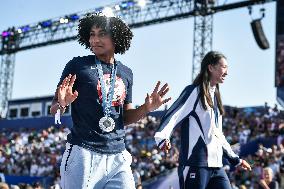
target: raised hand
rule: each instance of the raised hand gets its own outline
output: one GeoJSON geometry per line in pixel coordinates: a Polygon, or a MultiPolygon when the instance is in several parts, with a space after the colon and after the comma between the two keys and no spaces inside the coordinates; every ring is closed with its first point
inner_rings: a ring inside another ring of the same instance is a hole
{"type": "Polygon", "coordinates": [[[167,82],[159,91],[159,87],[161,83],[162,82],[158,81],[154,90],[150,96],[147,92],[147,97],[145,99],[145,105],[148,112],[152,111],[158,108],[163,104],[167,103],[172,98],[163,99],[164,96],[168,93],[169,89],[167,82]]]}
{"type": "Polygon", "coordinates": [[[78,96],[78,92],[76,91],[75,90],[73,94],[72,88],[76,79],[76,75],[73,75],[73,77],[70,73],[62,82],[60,86],[58,88],[58,101],[61,106],[66,106],[72,103],[78,96]]]}

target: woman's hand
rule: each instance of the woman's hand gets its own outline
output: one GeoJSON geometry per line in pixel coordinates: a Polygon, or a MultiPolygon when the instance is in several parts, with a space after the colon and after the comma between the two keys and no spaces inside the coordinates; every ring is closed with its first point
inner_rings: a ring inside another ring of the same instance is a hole
{"type": "Polygon", "coordinates": [[[166,139],[164,144],[162,148],[161,149],[167,154],[168,154],[170,149],[171,149],[171,144],[169,140],[167,139],[166,139]]]}
{"type": "Polygon", "coordinates": [[[243,169],[251,171],[251,166],[248,164],[250,163],[248,163],[244,160],[240,160],[242,161],[240,165],[243,169]]]}
{"type": "Polygon", "coordinates": [[[78,96],[78,92],[76,91],[72,91],[74,83],[76,79],[76,75],[73,75],[73,77],[70,73],[69,76],[68,76],[63,80],[61,84],[58,88],[58,103],[62,106],[64,107],[72,103],[78,96]]]}
{"type": "Polygon", "coordinates": [[[147,92],[147,96],[145,100],[145,105],[147,113],[157,109],[158,108],[163,104],[167,103],[172,98],[163,99],[164,96],[168,93],[169,89],[167,82],[158,92],[159,87],[161,82],[159,81],[158,81],[154,90],[150,96],[149,95],[147,92]]]}

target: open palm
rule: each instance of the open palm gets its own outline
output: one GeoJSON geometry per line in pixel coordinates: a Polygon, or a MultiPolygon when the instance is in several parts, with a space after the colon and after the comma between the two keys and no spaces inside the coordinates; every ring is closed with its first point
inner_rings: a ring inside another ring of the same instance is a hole
{"type": "Polygon", "coordinates": [[[70,73],[69,76],[68,76],[63,80],[61,84],[58,88],[58,101],[61,106],[66,106],[72,103],[78,96],[78,92],[76,91],[73,92],[73,86],[76,79],[76,75],[73,75],[73,77],[70,73]]]}
{"type": "Polygon", "coordinates": [[[147,92],[147,97],[145,99],[145,105],[147,109],[149,112],[155,110],[161,106],[163,104],[167,103],[171,98],[164,99],[163,97],[168,93],[169,89],[167,82],[159,91],[159,87],[161,83],[162,82],[158,81],[154,90],[150,96],[147,92]]]}

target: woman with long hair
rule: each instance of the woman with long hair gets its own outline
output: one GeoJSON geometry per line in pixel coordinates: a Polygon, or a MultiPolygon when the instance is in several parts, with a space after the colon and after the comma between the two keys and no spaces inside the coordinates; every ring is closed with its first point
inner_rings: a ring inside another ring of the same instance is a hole
{"type": "Polygon", "coordinates": [[[222,117],[225,113],[220,94],[219,84],[223,83],[227,74],[228,64],[225,56],[219,52],[211,51],[205,55],[201,63],[201,69],[193,84],[186,87],[178,98],[164,116],[161,121],[160,127],[155,135],[155,139],[159,147],[167,153],[170,148],[170,137],[174,129],[181,126],[181,142],[178,171],[180,188],[205,189],[230,189],[231,187],[229,180],[223,168],[222,160],[223,156],[227,158],[232,165],[241,167],[247,170],[251,170],[250,166],[246,161],[241,159],[234,153],[222,132],[222,117]]]}

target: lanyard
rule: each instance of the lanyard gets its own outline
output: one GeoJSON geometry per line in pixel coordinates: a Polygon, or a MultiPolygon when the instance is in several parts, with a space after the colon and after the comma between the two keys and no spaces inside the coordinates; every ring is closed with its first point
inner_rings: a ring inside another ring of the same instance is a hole
{"type": "Polygon", "coordinates": [[[100,60],[96,58],[96,68],[100,83],[101,87],[102,95],[102,105],[105,116],[109,117],[109,116],[111,112],[110,108],[112,105],[112,101],[114,93],[116,77],[117,68],[117,64],[115,62],[112,68],[110,80],[110,87],[109,92],[110,93],[106,94],[106,86],[103,77],[103,73],[102,66],[100,60]]]}

